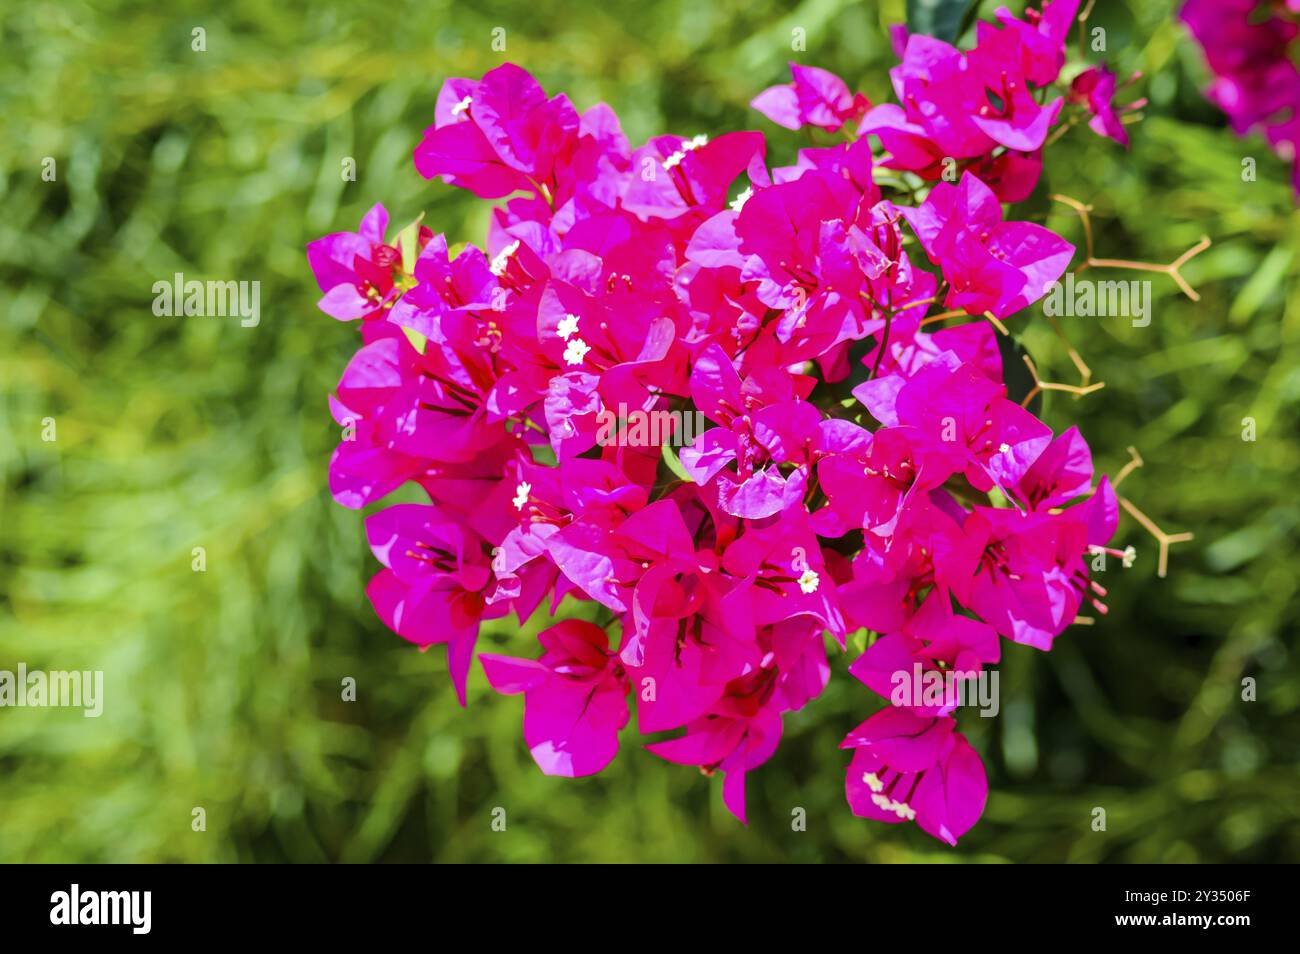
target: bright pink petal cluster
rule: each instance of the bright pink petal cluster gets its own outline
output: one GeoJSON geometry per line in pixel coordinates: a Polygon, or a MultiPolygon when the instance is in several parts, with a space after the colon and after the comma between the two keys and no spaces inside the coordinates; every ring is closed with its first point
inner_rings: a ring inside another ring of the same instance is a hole
{"type": "MultiPolygon", "coordinates": [[[[476,80],[448,79],[414,158],[419,173],[503,202],[493,210],[485,247],[453,247],[419,223],[393,233],[382,205],[368,212],[357,232],[328,235],[307,249],[329,315],[361,323],[362,342],[330,402],[344,435],[329,465],[330,491],[343,506],[363,508],[414,482],[428,502],[391,505],[366,517],[367,536],[381,567],[366,592],[389,628],[419,647],[443,644],[461,704],[483,621],[575,609],[541,632],[536,656],[479,655],[492,688],[523,697],[525,741],[544,773],[578,777],[600,771],[615,755],[632,713],[651,753],[722,776],[725,806],[745,820],[745,777],[774,753],[785,716],[817,698],[829,679],[827,634],[842,648],[863,628],[878,635],[849,671],[885,700],[899,671],[978,676],[999,659],[1001,638],[1047,650],[1097,587],[1086,559],[1116,528],[1116,500],[1076,430],[1057,435],[1008,394],[994,327],[984,319],[931,334],[923,319],[938,304],[1004,317],[1036,301],[1067,266],[1074,248],[1044,227],[1004,218],[996,171],[1037,153],[1062,101],[1040,106],[1031,89],[1056,79],[1073,0],[1055,0],[1043,16],[984,30],[970,55],[913,35],[894,81],[904,105],[873,110],[864,120],[902,167],[930,172],[931,159],[953,153],[966,160],[960,181],[938,183],[918,207],[883,198],[867,138],[802,151],[795,166],[768,169],[761,133],[655,138],[634,150],[606,105],[582,113],[509,63],[476,80]],[[938,274],[906,251],[914,238],[938,274]],[[663,426],[625,427],[638,414],[663,426]]],[[[960,731],[951,701],[890,704],[849,734],[848,800],[854,813],[891,822],[907,819],[951,844],[980,817],[988,789],[981,759],[960,731]]],[[[825,71],[794,66],[794,84],[766,91],[754,104],[779,123],[836,130],[864,115],[867,102],[825,71]]]]}
{"type": "Polygon", "coordinates": [[[1293,186],[1300,197],[1300,40],[1300,0],[1187,0],[1180,15],[1204,51],[1205,58],[1214,77],[1205,95],[1226,113],[1234,131],[1239,135],[1261,131],[1277,155],[1293,163],[1293,186]]]}
{"type": "Polygon", "coordinates": [[[1003,7],[997,11],[1000,26],[979,22],[975,48],[965,52],[933,37],[916,34],[896,37],[903,62],[890,72],[898,104],[881,104],[865,115],[858,132],[874,134],[889,154],[886,167],[913,171],[932,181],[966,168],[978,174],[1003,202],[1021,201],[1032,192],[1041,172],[1041,152],[1051,129],[1060,119],[1065,100],[1048,92],[1065,63],[1065,46],[1079,0],[1051,0],[1041,11],[1027,10],[1025,20],[1016,19],[1003,7]]]}

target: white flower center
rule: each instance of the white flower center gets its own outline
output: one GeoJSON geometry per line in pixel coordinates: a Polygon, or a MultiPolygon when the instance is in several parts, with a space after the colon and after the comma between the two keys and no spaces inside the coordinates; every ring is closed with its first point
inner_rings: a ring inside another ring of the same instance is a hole
{"type": "Polygon", "coordinates": [[[521,511],[528,500],[532,489],[531,484],[526,481],[522,481],[517,484],[516,494],[513,500],[513,504],[516,509],[521,511]]]}
{"type": "Polygon", "coordinates": [[[694,151],[708,144],[708,136],[701,134],[681,143],[680,149],[663,160],[664,169],[670,169],[675,167],[684,159],[687,152],[694,151]]]}
{"type": "Polygon", "coordinates": [[[491,260],[490,267],[490,271],[495,275],[499,277],[505,273],[510,257],[516,252],[520,245],[520,241],[516,240],[506,247],[491,260]]]}
{"type": "Polygon", "coordinates": [[[882,794],[872,794],[872,800],[873,804],[885,811],[893,811],[900,819],[915,820],[915,811],[905,803],[896,801],[882,794]]]}
{"type": "Polygon", "coordinates": [[[566,340],[578,331],[579,323],[579,317],[571,313],[566,313],[565,317],[558,323],[556,332],[559,337],[566,340]]]}
{"type": "Polygon", "coordinates": [[[738,213],[742,210],[746,202],[752,197],[753,193],[752,187],[747,187],[744,191],[738,194],[737,197],[728,205],[732,210],[738,213]]]}
{"type": "Polygon", "coordinates": [[[582,339],[575,336],[569,339],[563,354],[563,358],[567,364],[576,366],[582,364],[587,354],[591,349],[582,339]]]}

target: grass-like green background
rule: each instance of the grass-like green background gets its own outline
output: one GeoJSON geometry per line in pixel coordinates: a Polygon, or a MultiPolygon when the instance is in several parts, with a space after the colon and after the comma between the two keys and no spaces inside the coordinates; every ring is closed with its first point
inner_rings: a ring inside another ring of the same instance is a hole
{"type": "MultiPolygon", "coordinates": [[[[1204,298],[1193,304],[1157,274],[1149,328],[1114,319],[1065,319],[1066,329],[1106,389],[1081,400],[1052,395],[1044,412],[1055,429],[1079,423],[1101,468],[1116,472],[1135,444],[1146,461],[1123,490],[1166,529],[1197,534],[1172,552],[1168,578],[1157,579],[1153,541],[1125,516],[1117,540],[1140,551],[1135,568],[1108,570],[1110,618],[1068,630],[1051,654],[1006,646],[1000,718],[964,720],[990,771],[991,795],[982,822],[952,850],[914,829],[854,819],[844,802],[842,735],[878,705],[835,656],[830,689],[787,723],[780,752],[751,778],[748,829],[721,810],[719,783],[628,745],[605,774],[585,781],[542,777],[520,740],[521,698],[494,696],[475,666],[467,711],[456,706],[440,649],[421,655],[384,629],[362,594],[374,567],[358,515],[332,503],[325,466],[338,434],[325,403],[358,338],[320,312],[302,248],[314,236],[354,225],[380,199],[400,225],[420,212],[452,241],[483,240],[487,203],[416,175],[409,158],[445,76],[476,76],[509,57],[584,108],[601,99],[615,107],[630,138],[761,128],[782,160],[802,142],[746,108],[752,95],[786,76],[792,28],[807,31],[801,62],[833,68],[877,102],[889,99],[886,25],[903,19],[903,3],[743,0],[581,4],[551,2],[141,3],[71,2],[6,5],[0,27],[0,668],[103,669],[108,701],[98,721],[66,709],[0,709],[0,861],[741,861],[1263,861],[1300,859],[1300,675],[1296,674],[1300,445],[1300,231],[1284,165],[1257,138],[1237,140],[1198,92],[1205,79],[1199,54],[1165,2],[1102,0],[1092,23],[1107,29],[1107,58],[1123,75],[1140,68],[1150,104],[1127,152],[1079,127],[1049,151],[1050,188],[1095,204],[1098,255],[1168,262],[1206,233],[1215,244],[1185,270],[1204,298]],[[189,279],[261,280],[261,323],[153,316],[151,285],[180,271],[189,279]],[[191,572],[194,546],[207,548],[207,572],[191,572]],[[356,678],[358,701],[341,701],[341,679],[356,678]],[[1241,181],[1245,156],[1258,160],[1258,181],[1241,181]],[[1258,701],[1240,700],[1245,676],[1257,679],[1258,701]],[[506,28],[506,54],[491,49],[492,28],[506,28]],[[207,831],[191,831],[193,807],[206,808],[207,831]],[[357,182],[341,180],[342,158],[356,159],[357,182]],[[191,51],[193,28],[205,28],[207,52],[191,51]],[[1107,831],[1092,831],[1093,807],[1106,808],[1107,831]],[[56,419],[57,441],[40,440],[45,417],[56,419]],[[493,808],[506,808],[507,830],[492,831],[493,808]],[[1244,417],[1257,421],[1258,440],[1242,441],[1244,417]],[[807,831],[792,831],[794,808],[806,809],[807,831]],[[57,180],[41,179],[45,156],[56,159],[57,180]]],[[[1049,379],[1075,380],[1065,353],[1038,313],[1012,319],[1049,379]]],[[[493,624],[479,645],[531,655],[530,640],[510,625],[493,624]]],[[[1032,213],[1078,243],[1078,222],[1061,206],[1032,213]]]]}

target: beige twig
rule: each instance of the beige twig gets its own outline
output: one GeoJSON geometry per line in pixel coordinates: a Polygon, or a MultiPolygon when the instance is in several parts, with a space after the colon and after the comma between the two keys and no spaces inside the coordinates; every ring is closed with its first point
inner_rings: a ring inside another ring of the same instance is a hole
{"type": "Polygon", "coordinates": [[[1140,455],[1135,447],[1130,446],[1126,449],[1130,455],[1130,459],[1121,469],[1111,483],[1112,487],[1117,489],[1122,481],[1134,470],[1143,466],[1144,462],[1140,455]]]}
{"type": "Polygon", "coordinates": [[[1096,392],[1106,387],[1104,382],[1099,382],[1077,386],[1053,382],[1045,382],[1039,376],[1038,371],[1030,356],[1026,354],[1023,359],[1033,378],[1035,385],[1021,402],[1023,407],[1027,407],[1031,400],[1041,391],[1052,390],[1075,394],[1081,396],[1096,392]]]}
{"type": "Polygon", "coordinates": [[[1140,510],[1129,500],[1117,494],[1118,503],[1158,541],[1160,549],[1157,572],[1158,576],[1162,578],[1166,577],[1169,547],[1173,544],[1193,540],[1195,535],[1190,532],[1171,534],[1166,533],[1152,520],[1140,510]]]}
{"type": "Polygon", "coordinates": [[[1130,260],[1097,258],[1094,254],[1090,214],[1092,207],[1063,194],[1053,194],[1051,198],[1068,206],[1080,217],[1085,237],[1085,259],[1073,270],[1077,274],[1089,268],[1117,268],[1162,273],[1168,275],[1191,301],[1199,301],[1200,297],[1181,274],[1181,267],[1212,244],[1208,236],[1203,235],[1198,242],[1169,264],[1150,263],[1130,260]]]}

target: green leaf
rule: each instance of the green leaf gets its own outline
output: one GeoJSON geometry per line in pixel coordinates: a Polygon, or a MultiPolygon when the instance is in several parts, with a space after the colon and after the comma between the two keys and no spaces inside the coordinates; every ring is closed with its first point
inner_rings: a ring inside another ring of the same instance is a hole
{"type": "Polygon", "coordinates": [[[1244,324],[1277,291],[1288,274],[1296,251],[1287,245],[1279,245],[1271,251],[1243,286],[1231,305],[1228,315],[1230,322],[1235,325],[1244,324]]]}
{"type": "MultiPolygon", "coordinates": [[[[1007,389],[1007,398],[1020,404],[1035,386],[1033,377],[1024,361],[1027,350],[1021,342],[1013,336],[996,334],[1003,365],[1003,376],[1007,389]]],[[[1037,416],[1041,416],[1043,399],[1043,394],[1040,390],[1028,404],[1028,409],[1037,416]]]]}
{"type": "Polygon", "coordinates": [[[423,354],[427,343],[427,339],[424,335],[405,326],[400,326],[405,335],[417,352],[423,354]]]}
{"type": "Polygon", "coordinates": [[[662,453],[663,459],[669,469],[677,478],[688,483],[694,482],[681,463],[675,451],[671,448],[669,444],[665,443],[662,448],[662,453]]]}
{"type": "Polygon", "coordinates": [[[988,497],[992,506],[1001,509],[1009,508],[1013,505],[1000,488],[995,485],[988,493],[988,497]]]}
{"type": "Polygon", "coordinates": [[[957,40],[968,28],[978,5],[978,0],[907,0],[907,26],[910,32],[926,34],[954,45],[957,40]]]}
{"type": "Polygon", "coordinates": [[[398,247],[401,253],[403,270],[408,275],[413,274],[419,249],[418,242],[419,233],[424,214],[423,212],[414,221],[400,231],[397,238],[398,247]]]}

